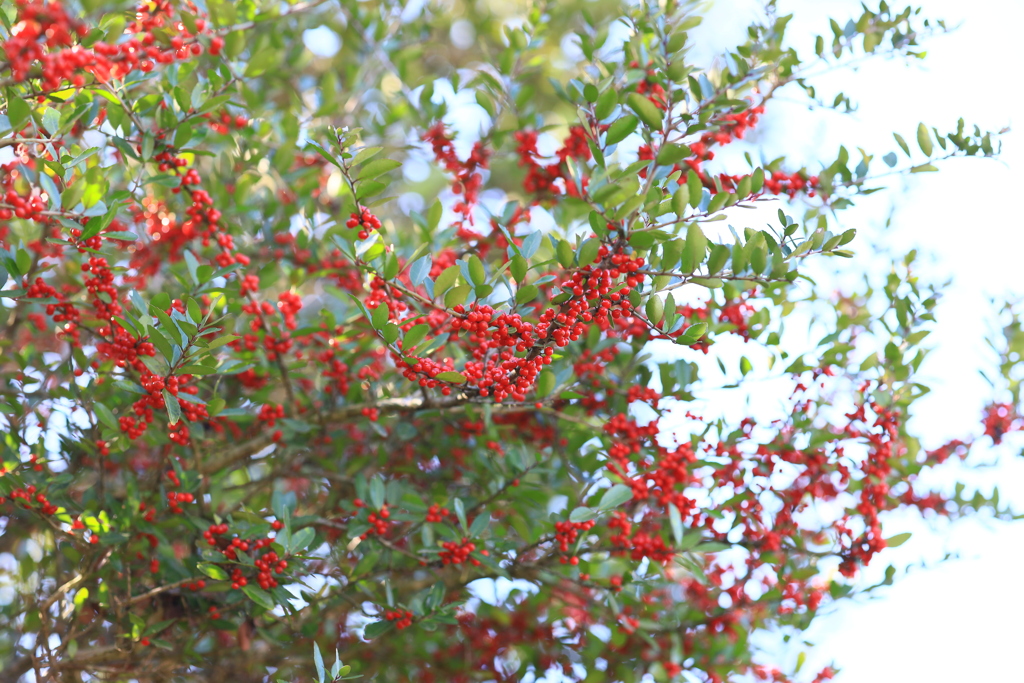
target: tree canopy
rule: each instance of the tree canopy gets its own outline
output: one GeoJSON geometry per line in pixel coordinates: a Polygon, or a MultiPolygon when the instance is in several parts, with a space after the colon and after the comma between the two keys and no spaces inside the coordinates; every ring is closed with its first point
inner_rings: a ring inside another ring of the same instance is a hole
{"type": "MultiPolygon", "coordinates": [[[[885,512],[909,506],[931,517],[1000,509],[998,499],[945,497],[915,483],[920,472],[968,454],[970,439],[928,450],[906,424],[915,401],[929,390],[918,377],[939,291],[917,277],[912,253],[850,291],[807,276],[809,264],[837,260],[863,270],[855,231],[841,213],[895,174],[933,172],[944,158],[998,154],[998,135],[961,122],[954,130],[896,131],[891,149],[824,149],[813,167],[762,156],[772,129],[759,125],[781,91],[822,109],[849,110],[851,101],[816,91],[816,75],[874,57],[923,58],[920,42],[946,25],[882,2],[794,41],[773,1],[739,44],[705,64],[688,58],[702,16],[696,3],[564,0],[556,2],[228,1],[17,0],[0,8],[0,426],[0,680],[247,680],[507,681],[825,681],[835,671],[783,671],[751,636],[766,629],[799,638],[821,607],[857,593],[853,579],[879,553],[906,540],[883,530],[885,512]],[[771,375],[788,387],[774,417],[734,416],[751,378],[771,375]]],[[[1020,426],[1015,395],[983,417],[991,441],[1020,426]]],[[[1002,369],[1010,373],[1024,336],[1010,333],[1002,369]]]]}

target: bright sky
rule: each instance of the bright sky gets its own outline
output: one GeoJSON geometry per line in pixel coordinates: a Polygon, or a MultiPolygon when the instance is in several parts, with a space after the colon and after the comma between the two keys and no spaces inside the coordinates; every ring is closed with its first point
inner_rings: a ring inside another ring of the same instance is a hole
{"type": "MultiPolygon", "coordinates": [[[[1024,558],[1024,520],[1014,524],[982,520],[929,526],[909,516],[889,519],[888,535],[911,530],[915,536],[900,548],[886,551],[865,578],[874,580],[889,562],[898,566],[926,563],[932,568],[914,570],[871,601],[845,604],[820,622],[809,635],[816,644],[805,666],[809,673],[833,661],[843,670],[836,683],[995,682],[1024,680],[1019,653],[1024,596],[1017,581],[1024,558]],[[959,553],[963,559],[934,565],[947,552],[959,553]]],[[[1024,187],[1020,131],[1005,135],[1002,162],[974,159],[945,162],[938,174],[921,174],[893,184],[891,192],[879,193],[843,217],[844,227],[856,227],[863,235],[855,244],[861,264],[871,257],[870,242],[877,241],[896,251],[916,246],[929,256],[921,275],[954,279],[939,309],[939,329],[930,339],[938,347],[922,370],[935,391],[919,403],[912,424],[930,446],[978,430],[978,415],[991,390],[977,372],[991,360],[982,341],[993,314],[988,295],[1024,296],[1019,257],[1024,250],[1024,222],[1013,206],[1014,188],[1024,187]],[[895,200],[896,210],[888,233],[881,227],[895,200]]],[[[776,103],[765,120],[765,140],[778,140],[778,149],[809,163],[820,154],[833,156],[841,143],[883,153],[895,148],[890,132],[899,131],[911,142],[918,122],[951,131],[959,117],[993,131],[1015,123],[1015,106],[1023,103],[1011,77],[1024,10],[1021,0],[921,0],[925,15],[963,25],[953,33],[927,41],[928,59],[910,65],[877,59],[856,71],[841,71],[818,80],[822,92],[843,91],[861,106],[855,115],[812,113],[794,104],[776,103]]],[[[1003,502],[1024,513],[1024,459],[1017,455],[1024,441],[1018,439],[999,450],[980,454],[980,460],[1000,459],[997,467],[971,473],[948,471],[936,484],[949,487],[960,477],[988,492],[998,484],[1003,502]]],[[[860,14],[860,2],[841,0],[780,0],[780,13],[795,12],[789,35],[795,37],[827,32],[829,16],[841,23],[860,14]]],[[[721,0],[706,19],[705,55],[694,55],[696,62],[741,40],[742,18],[758,10],[758,2],[721,0]]],[[[796,649],[779,648],[783,661],[794,662],[796,649]]]]}

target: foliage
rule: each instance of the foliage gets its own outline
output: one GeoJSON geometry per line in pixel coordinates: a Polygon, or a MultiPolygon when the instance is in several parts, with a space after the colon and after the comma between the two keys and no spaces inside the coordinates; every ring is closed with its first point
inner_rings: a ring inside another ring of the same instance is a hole
{"type": "MultiPolygon", "coordinates": [[[[895,137],[896,151],[839,150],[813,172],[780,160],[754,162],[763,138],[744,143],[779,91],[794,91],[818,102],[813,75],[871,55],[923,56],[917,41],[945,25],[882,5],[824,31],[808,55],[791,46],[772,2],[741,44],[708,65],[688,61],[697,8],[676,2],[399,3],[390,0],[141,2],[17,0],[2,7],[0,259],[2,265],[0,547],[18,560],[0,570],[0,681],[59,680],[80,674],[108,680],[309,680],[311,643],[320,682],[326,676],[318,644],[340,651],[331,675],[386,681],[510,680],[557,670],[571,680],[789,680],[826,680],[833,671],[782,673],[753,646],[750,634],[768,628],[799,636],[822,606],[851,594],[858,569],[905,537],[885,538],[880,515],[904,505],[947,516],[983,506],[914,488],[916,474],[968,449],[964,442],[927,452],[905,426],[913,402],[928,390],[916,378],[938,293],[914,275],[912,255],[864,290],[834,297],[801,272],[804,263],[851,258],[855,234],[839,217],[859,196],[883,188],[880,175],[934,171],[943,157],[995,155],[996,136],[963,124],[948,134],[926,125],[895,137]],[[737,405],[749,379],[770,374],[787,384],[777,415],[719,416],[718,405],[737,405]],[[783,328],[786,320],[822,335],[810,351],[783,328]],[[724,395],[710,385],[723,374],[736,380],[724,395]]],[[[993,439],[1019,424],[1009,408],[985,424],[993,439]]]]}

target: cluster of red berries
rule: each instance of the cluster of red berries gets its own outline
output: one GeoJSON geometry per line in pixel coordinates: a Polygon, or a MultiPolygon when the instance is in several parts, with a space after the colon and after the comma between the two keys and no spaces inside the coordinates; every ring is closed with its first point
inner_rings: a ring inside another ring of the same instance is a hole
{"type": "Polygon", "coordinates": [[[190,503],[194,502],[194,496],[192,493],[182,492],[167,492],[166,496],[169,508],[172,514],[181,514],[183,511],[179,504],[183,503],[190,503]]]}
{"type": "MultiPolygon", "coordinates": [[[[3,45],[15,82],[34,78],[33,65],[40,64],[39,75],[45,90],[56,90],[67,80],[76,88],[85,85],[85,74],[90,72],[99,82],[106,82],[113,78],[122,78],[136,68],[144,72],[151,72],[157,64],[167,64],[201,54],[203,47],[180,21],[172,26],[176,32],[167,48],[157,45],[153,29],[163,26],[171,11],[164,3],[140,3],[130,30],[141,35],[113,45],[99,40],[88,49],[74,43],[89,34],[89,28],[83,23],[70,17],[60,2],[46,2],[42,0],[16,0],[19,12],[10,36],[3,45]]],[[[224,40],[216,37],[211,40],[211,51],[220,52],[224,40]]],[[[198,33],[207,33],[207,22],[203,19],[196,19],[195,24],[198,33]]]]}
{"type": "MultiPolygon", "coordinates": [[[[447,565],[451,564],[455,565],[462,564],[468,561],[474,566],[478,566],[482,563],[478,560],[469,556],[476,549],[476,545],[467,538],[463,537],[461,542],[447,541],[442,543],[443,550],[440,552],[439,556],[443,565],[447,565]]],[[[486,552],[482,550],[482,555],[486,552]]]]}
{"type": "Polygon", "coordinates": [[[72,229],[70,233],[79,253],[85,253],[86,249],[99,250],[102,246],[102,232],[85,239],[81,239],[83,232],[81,229],[72,229]]]}
{"type": "Polygon", "coordinates": [[[297,328],[296,315],[303,306],[301,297],[293,292],[284,292],[279,297],[278,307],[284,320],[286,329],[293,330],[297,328]]]}
{"type": "Polygon", "coordinates": [[[210,128],[221,135],[226,135],[233,129],[243,129],[249,125],[249,119],[245,116],[241,114],[233,116],[228,111],[222,111],[218,117],[214,119],[214,114],[209,113],[201,114],[202,118],[206,119],[210,128]]]}
{"type": "MultiPolygon", "coordinates": [[[[23,488],[19,487],[12,490],[8,496],[11,501],[19,500],[22,507],[26,509],[31,509],[34,505],[39,513],[49,516],[54,514],[58,511],[59,507],[51,503],[44,494],[37,492],[37,487],[33,485],[29,485],[23,488]]],[[[0,504],[4,503],[4,498],[0,496],[0,504]]]]}
{"type": "Polygon", "coordinates": [[[371,231],[379,230],[381,227],[381,222],[378,217],[371,213],[367,208],[360,206],[358,213],[352,213],[346,223],[347,228],[360,228],[358,235],[359,239],[367,239],[371,231]]]}
{"type": "Polygon", "coordinates": [[[472,239],[478,236],[464,231],[464,221],[473,224],[472,210],[478,200],[479,191],[483,183],[482,175],[477,169],[487,169],[489,153],[480,140],[475,143],[469,156],[465,161],[461,161],[456,154],[452,138],[447,134],[444,122],[438,122],[423,135],[422,139],[430,143],[436,161],[444,166],[447,171],[455,176],[452,186],[453,193],[462,196],[462,200],[455,203],[452,210],[462,217],[457,224],[459,231],[459,236],[465,239],[472,239]]]}
{"type": "MultiPolygon", "coordinates": [[[[549,198],[561,194],[572,197],[580,197],[580,190],[570,175],[567,159],[572,158],[587,162],[591,157],[586,131],[580,126],[572,126],[564,143],[556,152],[556,162],[545,165],[535,159],[541,158],[537,148],[538,135],[536,131],[517,131],[515,135],[520,166],[524,166],[528,169],[522,184],[524,191],[535,197],[534,203],[539,203],[542,198],[549,198]]],[[[584,191],[590,181],[586,175],[579,179],[584,191]]]]}
{"type": "Polygon", "coordinates": [[[263,404],[256,418],[260,421],[266,422],[268,427],[273,428],[276,424],[277,419],[283,418],[285,414],[283,405],[279,404],[263,404]]]}
{"type": "Polygon", "coordinates": [[[169,485],[173,487],[180,487],[181,485],[180,479],[177,473],[174,469],[169,469],[165,474],[165,476],[169,482],[169,485]]]}
{"type": "Polygon", "coordinates": [[[411,611],[393,611],[389,610],[384,612],[384,620],[395,622],[396,629],[401,630],[412,625],[413,615],[411,611]]]}
{"type": "Polygon", "coordinates": [[[231,587],[233,590],[237,590],[247,585],[249,580],[243,575],[242,569],[237,567],[232,570],[230,578],[231,582],[231,587]]]}
{"type": "Polygon", "coordinates": [[[58,299],[61,303],[48,303],[45,310],[47,315],[51,317],[58,326],[57,338],[66,338],[74,346],[80,346],[80,337],[79,326],[81,318],[81,313],[73,303],[66,301],[64,296],[38,276],[30,285],[26,277],[23,281],[23,286],[27,289],[24,298],[29,299],[58,299]]]}
{"type": "Polygon", "coordinates": [[[180,412],[184,420],[179,420],[176,425],[168,425],[168,437],[174,442],[184,446],[189,443],[189,431],[185,420],[193,422],[207,419],[209,415],[205,405],[177,398],[179,392],[194,395],[198,393],[198,386],[183,386],[192,380],[192,376],[185,374],[177,376],[171,375],[165,378],[152,373],[145,365],[138,363],[142,365],[139,382],[148,394],[133,403],[133,415],[119,417],[120,428],[133,440],[142,435],[155,418],[154,410],[165,410],[165,402],[163,391],[165,390],[177,401],[180,412]]]}
{"type": "MultiPolygon", "coordinates": [[[[135,245],[135,250],[131,257],[131,267],[138,272],[141,285],[150,277],[156,274],[165,262],[173,263],[181,260],[184,247],[198,235],[190,221],[187,230],[184,224],[178,221],[174,212],[170,211],[164,202],[154,197],[145,197],[140,200],[141,206],[136,205],[132,210],[134,223],[143,225],[150,241],[141,241],[135,245]]],[[[161,169],[165,171],[164,165],[170,162],[161,162],[161,169]]]]}
{"type": "Polygon", "coordinates": [[[46,200],[39,194],[22,195],[10,188],[4,195],[5,206],[0,207],[0,220],[9,220],[13,217],[36,221],[40,221],[44,218],[43,213],[47,208],[46,200]]]}
{"type": "Polygon", "coordinates": [[[257,578],[258,585],[265,590],[278,586],[277,580],[273,578],[272,573],[280,575],[288,568],[288,562],[278,557],[277,552],[270,550],[262,556],[254,560],[254,564],[258,571],[257,578]]]}
{"type": "Polygon", "coordinates": [[[992,439],[993,443],[998,445],[1002,442],[1003,436],[1009,432],[1024,429],[1024,422],[1018,414],[1014,405],[1007,403],[995,403],[985,407],[982,424],[984,429],[984,433],[992,439]]]}
{"type": "Polygon", "coordinates": [[[448,516],[451,512],[446,508],[441,508],[437,503],[431,505],[427,512],[425,519],[426,522],[431,523],[441,522],[443,518],[448,516]]]}
{"type": "Polygon", "coordinates": [[[153,522],[155,518],[157,511],[155,507],[150,507],[144,502],[140,502],[138,510],[140,513],[144,513],[142,518],[147,522],[153,522]]]}
{"type": "Polygon", "coordinates": [[[161,172],[165,173],[172,169],[177,174],[177,170],[188,166],[188,161],[184,158],[176,156],[169,148],[165,148],[164,150],[158,153],[154,154],[154,160],[158,162],[158,167],[161,172]]]}
{"type": "Polygon", "coordinates": [[[227,534],[229,528],[227,524],[222,523],[212,525],[206,530],[203,532],[203,536],[207,541],[208,545],[213,546],[218,546],[218,541],[213,537],[215,536],[227,534]]]}
{"type": "MultiPolygon", "coordinates": [[[[467,346],[476,360],[467,361],[461,372],[468,386],[476,386],[480,396],[493,396],[498,402],[508,398],[523,402],[544,365],[550,364],[554,346],[563,347],[583,337],[589,323],[595,320],[601,329],[609,330],[612,320],[631,315],[628,299],[613,289],[613,280],[623,276],[627,287],[636,286],[642,279],[645,259],[615,252],[602,244],[592,263],[576,270],[569,279],[558,286],[572,297],[559,307],[545,310],[536,325],[513,313],[496,313],[489,305],[472,304],[469,309],[459,304],[452,308],[453,318],[450,324],[452,333],[469,332],[467,346]],[[514,355],[526,352],[525,358],[514,355]]],[[[431,359],[412,357],[413,363],[402,368],[404,376],[426,388],[441,387],[442,394],[450,395],[450,387],[435,379],[439,374],[453,369],[449,358],[440,363],[431,359]]],[[[404,360],[400,354],[391,353],[397,364],[404,360]]]]}
{"type": "MultiPolygon", "coordinates": [[[[637,83],[635,92],[644,96],[659,109],[666,110],[668,103],[667,94],[663,86],[656,81],[657,73],[655,69],[648,68],[644,78],[637,83]]],[[[641,68],[639,62],[634,59],[630,64],[630,68],[635,69],[641,68]]],[[[649,68],[653,62],[648,62],[649,68]]]]}
{"type": "MultiPolygon", "coordinates": [[[[388,521],[390,514],[387,504],[383,504],[378,512],[370,512],[367,518],[367,522],[371,528],[361,535],[361,539],[364,540],[372,535],[385,536],[388,530],[390,525],[388,521]]],[[[361,507],[362,500],[356,499],[355,503],[356,507],[361,507]]]]}
{"type": "MultiPolygon", "coordinates": [[[[563,553],[567,553],[571,544],[575,543],[581,531],[584,532],[591,530],[595,524],[594,520],[589,520],[584,522],[561,521],[555,523],[555,540],[559,547],[559,550],[563,553]]],[[[580,560],[574,555],[568,558],[563,555],[561,559],[562,564],[568,563],[576,566],[580,560]]]]}
{"type": "MultiPolygon", "coordinates": [[[[212,525],[202,533],[208,545],[217,547],[228,560],[237,560],[239,552],[259,551],[269,547],[273,542],[273,538],[266,538],[250,541],[235,537],[229,541],[217,538],[228,533],[229,529],[226,523],[212,525]]],[[[274,574],[281,574],[288,568],[288,562],[278,556],[275,551],[268,549],[263,555],[254,558],[253,563],[257,570],[256,580],[259,586],[265,590],[279,586],[274,574]]],[[[248,580],[244,575],[241,568],[234,568],[231,575],[232,588],[237,589],[248,584],[248,580]]],[[[270,526],[279,531],[284,525],[278,519],[270,526]]]]}
{"type": "MultiPolygon", "coordinates": [[[[719,191],[735,192],[742,180],[748,176],[719,173],[717,185],[702,169],[703,162],[713,160],[716,154],[710,148],[715,145],[724,145],[743,137],[745,132],[756,124],[764,109],[763,104],[742,111],[726,114],[712,122],[716,129],[704,133],[699,140],[688,144],[692,155],[681,162],[692,172],[696,173],[701,182],[713,194],[719,191]]],[[[802,172],[788,173],[777,169],[767,174],[760,194],[767,192],[775,195],[786,194],[792,199],[799,193],[806,192],[807,196],[814,197],[819,185],[819,176],[810,176],[802,172]]],[[[655,160],[655,150],[648,145],[641,145],[638,151],[638,160],[655,160]]],[[[672,170],[682,172],[685,166],[677,163],[672,170]]],[[[647,178],[647,168],[639,170],[640,177],[647,178]]],[[[683,178],[679,181],[684,184],[687,180],[683,178]]],[[[651,100],[661,107],[656,99],[651,100]]]]}

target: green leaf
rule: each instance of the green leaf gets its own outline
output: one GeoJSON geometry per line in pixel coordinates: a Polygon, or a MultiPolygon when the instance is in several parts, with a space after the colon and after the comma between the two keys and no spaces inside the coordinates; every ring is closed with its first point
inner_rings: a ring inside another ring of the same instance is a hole
{"type": "Polygon", "coordinates": [[[104,238],[122,241],[136,241],[139,239],[136,233],[125,231],[116,231],[102,234],[104,238]]]}
{"type": "Polygon", "coordinates": [[[21,127],[31,114],[31,106],[12,89],[8,89],[6,93],[7,97],[7,117],[9,118],[12,128],[16,130],[21,127]]]}
{"type": "Polygon", "coordinates": [[[119,431],[120,429],[119,422],[111,411],[102,403],[97,402],[93,404],[93,408],[97,416],[102,423],[111,429],[119,431]]]}
{"type": "Polygon", "coordinates": [[[700,544],[702,540],[702,538],[699,532],[695,532],[689,535],[684,535],[683,537],[677,545],[677,550],[680,552],[684,552],[690,550],[700,544]]]}
{"type": "Polygon", "coordinates": [[[386,501],[386,488],[382,479],[379,475],[374,477],[370,482],[370,488],[369,492],[370,502],[373,509],[378,510],[382,508],[386,501]]]}
{"type": "Polygon", "coordinates": [[[441,272],[436,279],[434,287],[434,292],[436,296],[444,293],[454,285],[460,274],[460,270],[457,265],[453,265],[441,272]]]}
{"type": "Polygon", "coordinates": [[[491,520],[490,514],[486,512],[480,512],[474,519],[468,530],[468,536],[471,538],[479,538],[488,527],[491,520]]]}
{"type": "Polygon", "coordinates": [[[446,371],[437,374],[433,378],[438,380],[453,383],[464,383],[466,380],[465,376],[458,372],[450,371],[446,371]]]}
{"type": "Polygon", "coordinates": [[[307,144],[312,147],[325,159],[332,164],[340,168],[342,167],[341,163],[333,155],[317,142],[310,140],[307,144]]]}
{"type": "Polygon", "coordinates": [[[218,348],[231,342],[238,338],[238,335],[228,334],[216,338],[207,344],[207,350],[218,348]]]}
{"type": "Polygon", "coordinates": [[[249,584],[242,587],[243,592],[255,603],[269,611],[274,609],[276,604],[270,594],[258,587],[251,584],[249,584]]]}
{"type": "MultiPolygon", "coordinates": [[[[516,254],[511,258],[509,269],[514,279],[517,283],[521,283],[525,281],[529,266],[528,262],[523,256],[516,254]]],[[[532,233],[536,235],[540,233],[532,233]]]]}
{"type": "Polygon", "coordinates": [[[52,178],[47,173],[40,171],[38,178],[41,188],[46,194],[48,198],[50,209],[57,210],[61,209],[62,198],[52,178]]]}
{"type": "Polygon", "coordinates": [[[730,544],[717,542],[709,542],[707,543],[701,543],[693,548],[693,552],[712,553],[726,550],[732,547],[730,544]]]}
{"type": "Polygon", "coordinates": [[[322,655],[318,645],[314,640],[314,662],[318,678],[318,683],[325,683],[326,677],[326,673],[322,655]]]}
{"type": "Polygon", "coordinates": [[[390,344],[394,343],[399,337],[401,333],[400,327],[393,322],[386,323],[381,331],[381,335],[385,342],[385,343],[390,344]]]}
{"type": "Polygon", "coordinates": [[[474,289],[469,285],[460,285],[449,290],[444,299],[445,306],[449,308],[462,304],[467,300],[469,293],[474,289]]]}
{"type": "Polygon", "coordinates": [[[405,335],[403,339],[402,349],[407,353],[421,342],[430,330],[430,326],[426,324],[419,324],[410,329],[405,335]]]}
{"type": "Polygon", "coordinates": [[[574,255],[572,247],[567,240],[562,239],[558,241],[556,248],[556,257],[559,263],[563,268],[567,268],[571,266],[573,262],[574,255]]]}
{"type": "Polygon", "coordinates": [[[486,274],[484,266],[479,257],[474,254],[468,258],[468,267],[471,280],[473,284],[478,286],[484,284],[486,281],[486,274]]]}
{"type": "Polygon", "coordinates": [[[685,272],[692,272],[698,268],[703,262],[706,256],[708,241],[699,225],[695,223],[692,223],[687,226],[687,234],[682,259],[682,270],[685,272]]]}
{"type": "Polygon", "coordinates": [[[664,315],[664,302],[662,298],[656,294],[652,294],[648,299],[645,310],[648,320],[655,325],[663,319],[664,315]]]}
{"type": "Polygon", "coordinates": [[[708,327],[708,323],[696,323],[689,326],[681,336],[677,338],[677,343],[685,345],[693,344],[706,334],[708,327]]]}
{"type": "Polygon", "coordinates": [[[371,312],[371,323],[374,329],[378,330],[382,329],[388,320],[390,313],[389,308],[387,303],[382,301],[371,312]]]}
{"type": "Polygon", "coordinates": [[[895,139],[901,148],[907,155],[907,156],[911,156],[910,150],[908,144],[902,136],[897,133],[893,133],[895,139]]]}
{"type": "Polygon", "coordinates": [[[599,511],[593,508],[587,507],[576,507],[570,514],[569,521],[575,523],[581,523],[594,519],[599,516],[599,511]]]}
{"type": "Polygon", "coordinates": [[[912,532],[907,532],[892,536],[892,537],[885,539],[886,547],[891,548],[899,547],[912,537],[912,532]]]}
{"type": "Polygon", "coordinates": [[[44,107],[42,121],[43,127],[51,137],[56,137],[60,130],[60,112],[53,108],[49,107],[44,107]]]}
{"type": "Polygon", "coordinates": [[[927,128],[923,123],[920,123],[917,130],[917,139],[919,146],[926,156],[931,156],[933,149],[933,144],[927,128]]]}
{"type": "Polygon", "coordinates": [[[598,256],[601,244],[600,240],[594,239],[588,239],[581,244],[578,253],[578,262],[581,267],[592,264],[598,256]]]}
{"type": "Polygon", "coordinates": [[[681,218],[685,213],[690,198],[688,185],[682,184],[672,197],[672,208],[677,217],[681,218]]]}
{"type": "Polygon", "coordinates": [[[689,194],[689,203],[692,208],[696,208],[701,204],[703,193],[703,186],[696,172],[688,172],[686,182],[689,194]]]}
{"type": "Polygon", "coordinates": [[[378,159],[368,163],[360,169],[356,177],[357,180],[370,180],[401,166],[401,162],[396,160],[382,159],[378,159]]]}
{"type": "Polygon", "coordinates": [[[551,393],[555,388],[557,381],[555,374],[549,369],[545,369],[541,371],[536,384],[536,395],[539,397],[544,397],[551,393]]]}
{"type": "Polygon", "coordinates": [[[607,490],[602,497],[598,505],[601,510],[609,510],[620,506],[633,498],[633,489],[623,484],[616,484],[607,490]]]}
{"type": "Polygon", "coordinates": [[[79,180],[67,186],[63,193],[61,193],[61,205],[70,209],[74,209],[83,198],[87,184],[84,180],[79,180]]]}
{"type": "Polygon", "coordinates": [[[438,226],[443,213],[443,207],[439,199],[434,201],[426,217],[430,231],[434,231],[438,226]]]}
{"type": "Polygon", "coordinates": [[[527,284],[520,287],[516,293],[516,304],[523,304],[532,301],[537,295],[539,291],[537,286],[532,284],[527,284]]]}
{"type": "Polygon", "coordinates": [[[229,574],[222,568],[212,563],[199,563],[196,568],[206,576],[214,580],[226,580],[229,578],[229,574]]]}
{"type": "Polygon", "coordinates": [[[611,124],[606,132],[605,141],[605,145],[613,145],[620,142],[634,132],[639,122],[637,117],[630,115],[625,115],[611,124]]]}
{"type": "Polygon", "coordinates": [[[763,187],[765,175],[764,169],[758,166],[751,175],[751,193],[759,193],[763,187]]]}
{"type": "Polygon", "coordinates": [[[166,388],[162,391],[169,422],[169,424],[174,425],[180,420],[181,414],[180,406],[177,400],[166,388]]]}
{"type": "Polygon", "coordinates": [[[390,630],[393,626],[394,622],[388,621],[377,621],[367,625],[364,630],[364,638],[369,639],[375,638],[390,630]]]}
{"type": "Polygon", "coordinates": [[[682,544],[684,534],[681,515],[677,505],[669,503],[669,515],[671,527],[675,542],[677,547],[682,544]]]}
{"type": "Polygon", "coordinates": [[[542,241],[543,235],[540,231],[535,231],[526,236],[520,249],[523,258],[528,259],[534,256],[538,249],[542,241]]]}
{"type": "Polygon", "coordinates": [[[464,531],[468,531],[468,527],[464,504],[460,498],[455,498],[453,501],[453,508],[460,525],[464,531]]]}
{"type": "MultiPolygon", "coordinates": [[[[432,266],[432,259],[428,254],[413,261],[409,269],[409,275],[410,283],[414,286],[421,286],[429,274],[432,266]]],[[[425,244],[424,246],[430,246],[425,244]]]]}
{"type": "Polygon", "coordinates": [[[349,162],[350,167],[356,167],[368,161],[382,151],[383,151],[383,147],[366,147],[357,152],[349,162]]]}
{"type": "Polygon", "coordinates": [[[629,93],[626,99],[627,104],[637,115],[644,124],[653,131],[660,131],[663,124],[663,113],[657,106],[646,97],[638,93],[629,93]]]}
{"type": "Polygon", "coordinates": [[[293,533],[289,546],[289,552],[293,554],[299,552],[303,551],[313,542],[316,531],[311,527],[305,527],[293,533]]]}
{"type": "Polygon", "coordinates": [[[659,165],[674,165],[691,155],[691,151],[689,147],[681,144],[670,143],[663,146],[659,151],[656,160],[659,165]]]}

